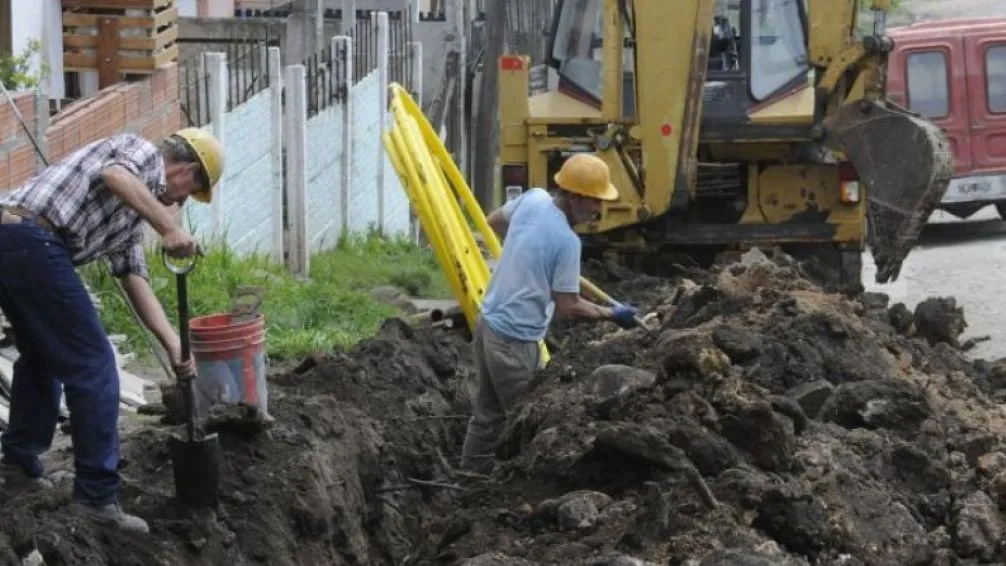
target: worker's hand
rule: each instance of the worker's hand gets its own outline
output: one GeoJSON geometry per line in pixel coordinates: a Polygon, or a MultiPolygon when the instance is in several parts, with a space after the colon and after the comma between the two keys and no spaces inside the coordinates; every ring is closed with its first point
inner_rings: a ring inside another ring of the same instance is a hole
{"type": "Polygon", "coordinates": [[[186,232],[180,228],[177,228],[164,235],[162,242],[163,247],[167,255],[177,258],[182,258],[191,256],[196,254],[199,250],[197,242],[186,232]]]}
{"type": "Polygon", "coordinates": [[[172,348],[169,352],[170,363],[177,379],[194,378],[196,373],[194,358],[190,355],[188,360],[182,361],[181,356],[180,348],[172,348]]]}
{"type": "Polygon", "coordinates": [[[630,329],[634,327],[635,323],[634,317],[638,314],[638,310],[630,306],[624,305],[618,305],[612,309],[611,319],[617,324],[624,329],[630,329]]]}

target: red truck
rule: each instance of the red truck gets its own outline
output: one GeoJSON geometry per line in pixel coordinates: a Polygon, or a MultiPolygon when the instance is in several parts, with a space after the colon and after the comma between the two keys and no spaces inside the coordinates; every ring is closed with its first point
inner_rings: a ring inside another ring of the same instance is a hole
{"type": "Polygon", "coordinates": [[[955,176],[938,208],[964,219],[990,204],[995,205],[1000,217],[1006,219],[1006,18],[973,18],[923,22],[888,30],[896,45],[888,64],[888,94],[893,101],[926,117],[942,128],[949,138],[955,158],[955,176]]]}

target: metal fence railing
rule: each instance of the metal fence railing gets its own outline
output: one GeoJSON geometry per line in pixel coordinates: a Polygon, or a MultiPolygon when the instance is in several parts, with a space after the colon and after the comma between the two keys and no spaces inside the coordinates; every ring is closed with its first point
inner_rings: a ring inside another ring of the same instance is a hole
{"type": "Polygon", "coordinates": [[[228,79],[228,99],[227,110],[229,111],[238,106],[265,89],[269,87],[270,65],[267,49],[267,43],[262,41],[251,41],[253,42],[229,43],[225,51],[227,59],[228,79]]]}
{"type": "Polygon", "coordinates": [[[202,62],[202,53],[180,63],[178,67],[178,83],[180,108],[184,125],[189,126],[202,127],[209,123],[210,119],[209,84],[209,76],[202,62]]]}
{"type": "MultiPolygon", "coordinates": [[[[413,30],[409,11],[388,11],[389,29],[389,80],[410,88],[414,81],[413,77],[411,44],[413,40],[413,30]]],[[[359,82],[377,67],[378,56],[377,49],[377,31],[371,16],[372,11],[357,11],[355,27],[353,31],[354,43],[354,83],[359,82]]]]}
{"type": "MultiPolygon", "coordinates": [[[[227,112],[239,106],[269,86],[270,62],[266,51],[271,42],[261,39],[236,39],[232,38],[206,50],[225,53],[227,64],[227,112]]],[[[345,84],[346,49],[340,44],[333,58],[332,48],[326,48],[302,61],[306,70],[308,86],[308,114],[312,117],[336,101],[343,100],[350,85],[345,84]]],[[[189,125],[202,127],[210,122],[208,87],[209,79],[202,52],[179,63],[179,97],[184,119],[189,125]]],[[[410,90],[415,82],[412,46],[413,30],[408,11],[389,12],[388,79],[410,90]]],[[[353,71],[352,84],[356,84],[377,68],[378,54],[376,20],[372,19],[370,11],[357,11],[355,25],[350,32],[353,39],[353,71]]]]}
{"type": "Polygon", "coordinates": [[[333,49],[326,49],[313,55],[303,62],[306,72],[306,83],[307,114],[309,119],[337,102],[345,100],[349,86],[346,80],[346,52],[344,43],[338,43],[333,54],[333,49]]]}
{"type": "Polygon", "coordinates": [[[412,22],[408,11],[389,12],[389,54],[388,58],[389,74],[389,81],[398,83],[409,89],[414,85],[412,48],[413,34],[412,22]]]}
{"type": "MultiPolygon", "coordinates": [[[[259,40],[221,42],[219,47],[212,49],[213,52],[220,52],[225,54],[227,66],[227,102],[225,110],[229,111],[243,103],[263,90],[269,87],[269,62],[267,54],[268,42],[259,40]]],[[[204,126],[210,122],[210,106],[208,93],[209,75],[205,65],[204,52],[193,56],[179,64],[179,97],[183,118],[192,126],[204,126]]]]}

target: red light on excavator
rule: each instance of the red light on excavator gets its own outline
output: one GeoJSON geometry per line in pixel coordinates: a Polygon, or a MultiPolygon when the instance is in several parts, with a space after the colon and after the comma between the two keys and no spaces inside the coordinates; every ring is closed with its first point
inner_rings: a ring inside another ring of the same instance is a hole
{"type": "Polygon", "coordinates": [[[668,137],[673,133],[673,129],[672,125],[668,123],[664,123],[661,127],[660,132],[663,137],[668,137]]]}
{"type": "Polygon", "coordinates": [[[519,197],[526,189],[528,185],[528,174],[526,165],[520,164],[508,164],[501,167],[501,179],[506,201],[519,197]]]}
{"type": "Polygon", "coordinates": [[[858,174],[853,166],[850,162],[839,162],[838,169],[839,177],[841,181],[851,181],[858,180],[858,174]]]}
{"type": "Polygon", "coordinates": [[[838,166],[838,170],[840,185],[840,199],[843,204],[855,204],[859,202],[861,197],[860,184],[858,174],[850,162],[841,162],[838,166]]]}
{"type": "Polygon", "coordinates": [[[500,67],[502,71],[519,71],[523,69],[523,59],[519,56],[503,56],[500,60],[500,67]]]}

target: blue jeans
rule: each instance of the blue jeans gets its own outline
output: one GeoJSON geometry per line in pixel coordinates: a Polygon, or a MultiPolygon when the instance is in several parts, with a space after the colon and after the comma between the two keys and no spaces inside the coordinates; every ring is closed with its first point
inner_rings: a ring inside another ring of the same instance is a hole
{"type": "Polygon", "coordinates": [[[65,393],[71,421],[75,468],[74,498],[84,502],[101,505],[118,501],[120,481],[117,469],[119,456],[118,422],[119,402],[119,379],[114,355],[87,291],[75,271],[69,250],[55,236],[28,220],[16,224],[0,225],[0,306],[13,328],[20,356],[14,367],[9,427],[0,437],[4,462],[20,466],[28,475],[41,476],[43,471],[39,456],[50,448],[57,423],[61,388],[65,393]]]}

